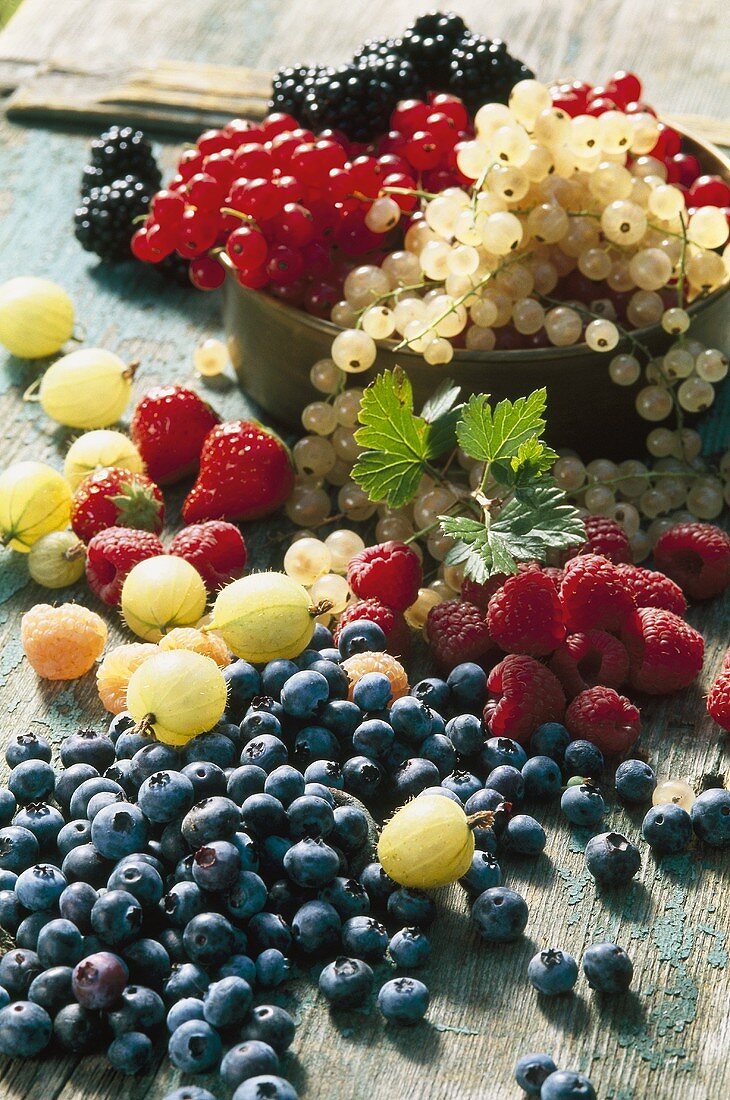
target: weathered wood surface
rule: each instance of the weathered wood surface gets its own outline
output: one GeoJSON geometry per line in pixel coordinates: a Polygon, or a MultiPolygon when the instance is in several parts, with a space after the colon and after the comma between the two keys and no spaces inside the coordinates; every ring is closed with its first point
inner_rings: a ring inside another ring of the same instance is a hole
{"type": "MultiPolygon", "coordinates": [[[[517,1056],[529,1049],[549,1049],[560,1064],[588,1070],[603,1100],[717,1100],[730,1094],[727,951],[730,940],[729,858],[702,848],[658,865],[646,852],[639,882],[616,894],[597,893],[583,866],[581,835],[571,835],[553,810],[539,813],[549,833],[547,853],[536,862],[505,862],[506,881],[524,892],[531,910],[525,940],[503,949],[478,942],[459,891],[446,892],[433,933],[434,957],[425,975],[433,997],[428,1023],[404,1032],[384,1026],[376,1011],[332,1018],[306,976],[277,999],[296,1012],[301,1023],[286,1068],[299,1091],[310,1100],[386,1100],[404,1095],[419,1100],[504,1100],[518,1096],[511,1069],[517,1056]],[[585,945],[596,939],[615,939],[631,952],[637,970],[632,994],[616,999],[597,999],[580,980],[575,996],[548,1002],[537,996],[523,978],[527,961],[536,948],[556,943],[580,958],[585,945]]],[[[398,32],[424,4],[379,0],[347,10],[333,0],[241,1],[85,0],[27,0],[0,38],[0,56],[28,74],[51,57],[98,69],[149,64],[163,57],[270,68],[301,57],[335,61],[365,37],[398,32]]],[[[196,295],[161,283],[154,274],[126,267],[109,274],[79,249],[68,228],[87,138],[0,122],[0,281],[19,273],[46,275],[62,282],[72,294],[89,345],[100,344],[141,362],[134,393],[162,380],[194,381],[190,354],[200,338],[220,332],[216,296],[196,295]]],[[[537,5],[521,0],[484,5],[475,0],[458,5],[478,30],[503,37],[542,74],[577,73],[597,80],[622,64],[643,74],[651,101],[670,110],[728,117],[727,32],[720,5],[710,0],[692,4],[575,0],[537,5]]],[[[68,686],[40,684],[23,659],[17,631],[20,613],[48,595],[28,583],[24,559],[4,553],[0,565],[0,742],[19,730],[38,729],[58,743],[79,724],[103,722],[91,678],[68,686]]],[[[704,713],[703,698],[729,640],[727,603],[694,609],[689,617],[707,636],[706,667],[696,688],[668,701],[645,702],[643,745],[661,777],[687,777],[699,791],[706,776],[728,775],[727,743],[704,713]]],[[[103,1059],[46,1058],[33,1064],[1,1063],[0,1096],[4,1098],[159,1100],[181,1079],[163,1059],[158,1072],[130,1081],[110,1070],[103,1059]]],[[[28,456],[59,463],[70,436],[20,399],[32,375],[24,364],[0,355],[0,416],[3,464],[28,456]]],[[[258,525],[246,533],[256,562],[281,560],[275,526],[258,525]]],[[[241,417],[251,408],[234,387],[209,394],[222,413],[241,417]]],[[[609,825],[637,837],[642,813],[613,806],[609,825]]],[[[718,406],[712,436],[719,441],[722,421],[718,406]]],[[[179,498],[170,493],[169,513],[175,517],[179,498]]],[[[92,602],[81,585],[72,597],[92,602]]],[[[168,169],[176,150],[163,149],[168,169]]],[[[219,1084],[200,1080],[223,1097],[219,1084]]]]}

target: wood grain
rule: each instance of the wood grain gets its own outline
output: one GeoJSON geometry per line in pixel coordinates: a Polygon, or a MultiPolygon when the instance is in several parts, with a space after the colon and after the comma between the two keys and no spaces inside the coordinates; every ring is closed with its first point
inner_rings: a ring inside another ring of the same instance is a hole
{"type": "MultiPolygon", "coordinates": [[[[505,861],[505,881],[523,892],[531,908],[525,940],[502,949],[482,944],[471,929],[460,890],[444,891],[433,935],[434,957],[424,975],[434,996],[428,1022],[405,1032],[384,1026],[375,1010],[332,1017],[306,973],[276,999],[296,1012],[300,1023],[286,1070],[306,1100],[510,1100],[518,1095],[511,1073],[517,1056],[529,1049],[549,1049],[560,1064],[587,1070],[604,1100],[719,1100],[730,1094],[727,951],[730,941],[729,856],[700,848],[658,865],[646,852],[639,882],[616,894],[597,893],[583,866],[583,836],[569,832],[554,809],[538,812],[548,830],[548,851],[536,862],[505,861]],[[637,967],[633,993],[602,1001],[580,981],[575,995],[545,1003],[523,978],[527,961],[536,948],[554,943],[580,957],[587,942],[613,938],[629,950],[637,967]]],[[[0,83],[51,61],[102,72],[115,68],[135,70],[169,58],[268,69],[301,57],[333,62],[344,56],[366,35],[395,34],[423,4],[390,0],[344,8],[331,0],[207,0],[125,0],[69,0],[52,8],[45,0],[26,0],[0,37],[0,83]]],[[[0,122],[0,281],[23,272],[61,280],[73,296],[88,345],[100,344],[142,363],[135,382],[135,397],[158,380],[195,383],[190,354],[200,338],[221,333],[217,297],[183,291],[127,264],[109,273],[80,250],[68,230],[87,140],[76,135],[0,122]]],[[[541,3],[472,0],[458,6],[478,31],[504,36],[541,74],[579,74],[597,80],[624,64],[644,74],[650,99],[666,110],[728,118],[727,21],[716,2],[581,0],[541,3]]],[[[68,687],[39,684],[23,659],[18,637],[19,615],[46,594],[28,582],[25,560],[2,551],[0,580],[0,745],[18,730],[39,729],[58,743],[81,722],[104,725],[91,677],[68,687]]],[[[698,791],[709,776],[728,775],[728,745],[704,713],[703,698],[729,639],[727,601],[693,609],[689,617],[708,639],[703,677],[693,689],[667,701],[644,701],[642,744],[661,777],[688,777],[698,791]]],[[[102,1060],[48,1057],[31,1064],[0,1062],[0,1096],[7,1100],[41,1096],[46,1100],[160,1100],[182,1080],[163,1058],[157,1072],[125,1080],[102,1060]]],[[[25,365],[3,355],[0,359],[0,437],[4,463],[30,456],[60,463],[69,438],[20,397],[32,374],[25,365]]],[[[259,524],[244,532],[256,564],[281,562],[281,524],[259,524]]],[[[212,403],[226,416],[245,416],[255,410],[233,385],[209,392],[212,403]]],[[[638,837],[642,814],[613,805],[609,825],[638,837]]],[[[730,408],[727,384],[714,409],[713,438],[719,439],[730,408]]],[[[168,171],[174,163],[175,147],[161,149],[168,171]]],[[[180,493],[170,493],[169,515],[177,516],[180,493]]],[[[212,1078],[199,1080],[222,1098],[221,1084],[212,1078]]],[[[92,602],[82,585],[72,598],[92,602]]],[[[123,635],[109,615],[113,639],[123,635]]]]}

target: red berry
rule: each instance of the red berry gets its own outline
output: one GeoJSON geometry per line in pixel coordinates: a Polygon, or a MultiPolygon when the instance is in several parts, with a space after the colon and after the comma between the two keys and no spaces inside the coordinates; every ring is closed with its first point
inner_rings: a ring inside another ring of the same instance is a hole
{"type": "Polygon", "coordinates": [[[223,520],[210,520],[203,523],[191,525],[176,534],[170,544],[168,553],[185,559],[197,569],[210,593],[215,592],[225,585],[242,576],[247,560],[247,550],[242,534],[236,526],[223,520]]]}
{"type": "Polygon", "coordinates": [[[100,531],[92,537],[88,545],[85,567],[87,580],[90,588],[105,604],[116,605],[120,601],[123,582],[131,568],[142,560],[164,554],[164,548],[158,536],[151,531],[139,530],[128,527],[114,526],[100,531]]]}
{"type": "Polygon", "coordinates": [[[720,594],[730,583],[730,536],[715,525],[704,523],[689,523],[676,525],[664,533],[657,542],[654,549],[654,560],[657,567],[680,585],[685,595],[694,600],[706,599],[720,594]]]}
{"type": "Polygon", "coordinates": [[[441,602],[430,609],[426,625],[426,634],[435,662],[443,672],[448,672],[460,663],[470,661],[479,664],[490,664],[498,651],[490,637],[486,621],[477,607],[461,600],[455,599],[441,602]]]}
{"type": "Polygon", "coordinates": [[[215,215],[209,211],[188,207],[184,212],[179,225],[177,237],[177,250],[182,256],[190,258],[198,256],[206,252],[215,242],[217,234],[217,220],[215,215]]]}
{"type": "Polygon", "coordinates": [[[258,177],[250,179],[236,181],[232,187],[229,197],[229,204],[231,208],[249,216],[259,222],[264,222],[275,216],[283,207],[286,197],[274,182],[263,178],[258,177]]]}
{"type": "Polygon", "coordinates": [[[423,129],[415,132],[410,138],[403,150],[404,156],[413,167],[421,171],[434,168],[440,163],[444,151],[441,147],[434,134],[429,130],[423,129]]]}
{"type": "Polygon", "coordinates": [[[238,147],[233,156],[233,162],[238,175],[238,183],[259,178],[267,180],[271,178],[274,168],[274,162],[268,150],[258,143],[245,143],[238,147]]]}
{"type": "Polygon", "coordinates": [[[188,270],[188,274],[191,282],[197,289],[208,291],[214,290],[221,286],[225,280],[225,269],[216,257],[205,255],[191,260],[188,270]]]}
{"type": "Polygon", "coordinates": [[[206,172],[201,172],[193,175],[188,181],[186,187],[189,202],[196,207],[216,211],[221,205],[225,196],[225,189],[213,176],[206,172]]]}
{"type": "Polygon", "coordinates": [[[352,558],[348,566],[347,579],[354,593],[361,599],[376,597],[395,610],[402,611],[413,604],[417,598],[423,575],[420,561],[415,551],[402,542],[392,540],[366,548],[352,558]]]}
{"type": "Polygon", "coordinates": [[[226,243],[226,251],[235,267],[241,270],[250,271],[260,268],[266,260],[268,253],[268,247],[265,238],[260,230],[245,226],[241,226],[230,234],[226,243]]]}
{"type": "Polygon", "coordinates": [[[560,590],[560,597],[563,604],[566,625],[571,632],[580,632],[596,628],[617,633],[635,606],[632,597],[623,585],[616,567],[607,559],[599,555],[587,554],[572,559],[566,564],[560,590]]]}
{"type": "Polygon", "coordinates": [[[617,101],[623,106],[630,102],[639,100],[642,90],[641,80],[633,73],[621,70],[613,75],[606,86],[606,90],[609,94],[613,94],[617,97],[617,101]]]}
{"type": "Polygon", "coordinates": [[[387,639],[387,651],[397,658],[407,654],[410,648],[410,631],[401,612],[394,610],[377,598],[373,597],[350,604],[341,615],[334,632],[334,640],[337,645],[342,628],[352,622],[359,620],[368,620],[381,627],[387,639]]]}
{"type": "Polygon", "coordinates": [[[315,237],[316,229],[314,219],[310,210],[298,203],[286,203],[282,210],[271,222],[271,232],[275,240],[291,247],[299,249],[311,243],[315,237]]]}
{"type": "Polygon", "coordinates": [[[424,126],[426,119],[431,112],[431,106],[419,100],[405,100],[399,102],[391,115],[390,122],[391,130],[398,131],[409,137],[424,126]]]}
{"type": "Polygon", "coordinates": [[[586,544],[581,549],[581,553],[590,553],[604,556],[615,564],[622,562],[628,563],[632,561],[629,539],[624,530],[616,521],[608,517],[598,516],[588,516],[583,519],[586,531],[586,544]]]}
{"type": "Polygon", "coordinates": [[[637,707],[611,687],[595,686],[580,693],[569,705],[565,715],[565,725],[573,739],[585,739],[591,741],[607,756],[624,755],[638,739],[640,732],[640,713],[637,707]]]}
{"type": "Polygon", "coordinates": [[[721,207],[730,205],[730,188],[722,177],[715,175],[703,175],[694,180],[689,189],[688,198],[688,205],[699,207],[710,205],[721,207]]]}
{"type": "Polygon", "coordinates": [[[680,587],[662,572],[631,564],[619,564],[617,568],[624,585],[633,597],[637,608],[648,607],[661,608],[680,616],[684,615],[688,605],[680,587]]]}
{"type": "Polygon", "coordinates": [[[629,657],[621,641],[604,631],[591,630],[584,633],[570,634],[552,655],[549,666],[561,682],[569,699],[590,687],[601,685],[617,688],[625,681],[629,670],[629,657]]]}
{"type": "Polygon", "coordinates": [[[713,683],[707,698],[707,709],[709,714],[718,725],[724,730],[730,732],[730,668],[720,674],[713,683]]]}
{"type": "Polygon", "coordinates": [[[508,655],[491,670],[487,682],[487,687],[491,695],[484,708],[484,721],[493,736],[509,737],[524,745],[528,744],[531,736],[540,725],[546,722],[561,722],[565,711],[565,697],[559,681],[549,669],[532,657],[523,655],[508,655]]]}
{"type": "Polygon", "coordinates": [[[538,570],[531,570],[509,577],[504,584],[490,599],[486,617],[490,635],[497,644],[507,652],[543,656],[552,652],[566,636],[562,608],[554,582],[538,570]]]}
{"type": "MultiPolygon", "coordinates": [[[[463,580],[461,588],[461,597],[479,607],[486,614],[490,598],[501,588],[508,579],[508,575],[503,573],[495,573],[483,584],[475,581],[467,577],[463,580]]],[[[539,570],[540,566],[537,562],[518,562],[518,573],[539,570]]]]}
{"type": "Polygon", "coordinates": [[[284,244],[277,244],[269,249],[269,256],[266,266],[266,273],[273,283],[283,286],[296,282],[302,274],[304,269],[304,262],[301,252],[284,244]]]}
{"type": "Polygon", "coordinates": [[[163,189],[155,194],[151,206],[152,215],[160,222],[177,224],[182,217],[185,207],[184,197],[178,192],[167,189],[163,189]]]}
{"type": "Polygon", "coordinates": [[[164,501],[158,486],[145,475],[114,467],[98,469],[82,481],[73,496],[71,512],[71,526],[80,539],[87,543],[99,532],[112,527],[125,527],[160,533],[164,518],[164,501]]]}
{"type": "Polygon", "coordinates": [[[217,415],[194,391],[181,386],[174,385],[155,387],[147,392],[136,405],[130,426],[130,435],[140,451],[150,477],[158,484],[170,484],[196,472],[204,440],[213,427],[220,421],[217,415]]]}
{"type": "Polygon", "coordinates": [[[630,684],[637,690],[652,694],[667,694],[688,686],[701,671],[704,653],[704,641],[701,634],[692,627],[683,619],[669,611],[656,608],[638,608],[624,625],[622,636],[630,660],[630,684]]]}
{"type": "Polygon", "coordinates": [[[437,111],[449,117],[452,121],[458,131],[462,131],[467,127],[469,120],[468,112],[461,99],[456,96],[446,93],[440,93],[430,97],[430,106],[432,111],[437,111]]]}

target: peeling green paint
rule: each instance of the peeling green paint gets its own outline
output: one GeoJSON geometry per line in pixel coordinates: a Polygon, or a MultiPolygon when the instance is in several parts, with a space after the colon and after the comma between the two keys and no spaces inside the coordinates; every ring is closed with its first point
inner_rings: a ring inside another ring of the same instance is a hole
{"type": "Polygon", "coordinates": [[[719,930],[709,923],[702,923],[697,925],[697,931],[713,938],[714,942],[709,951],[707,957],[707,961],[713,968],[723,968],[727,965],[728,959],[728,953],[724,946],[726,942],[727,936],[725,932],[719,930]]]}

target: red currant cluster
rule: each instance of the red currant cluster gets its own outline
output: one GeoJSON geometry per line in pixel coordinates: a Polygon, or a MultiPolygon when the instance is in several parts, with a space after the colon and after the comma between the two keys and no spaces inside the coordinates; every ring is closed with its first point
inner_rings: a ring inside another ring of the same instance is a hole
{"type": "Polygon", "coordinates": [[[459,142],[472,136],[468,114],[461,100],[449,94],[436,94],[427,101],[401,101],[391,116],[391,129],[373,146],[350,142],[343,134],[326,130],[316,135],[285,113],[270,114],[258,125],[236,118],[220,130],[207,131],[181,156],[174,179],[154,197],[149,218],[131,241],[135,257],[155,264],[174,251],[190,260],[190,279],[200,289],[216,289],[224,279],[225,269],[217,257],[224,251],[241,284],[251,288],[268,287],[271,292],[315,315],[329,318],[333,304],[342,296],[342,283],[357,258],[391,244],[385,224],[372,228],[367,217],[377,197],[389,194],[402,213],[415,209],[419,185],[432,192],[468,183],[455,164],[459,142]]]}
{"type": "MultiPolygon", "coordinates": [[[[593,85],[581,80],[555,85],[552,89],[553,105],[572,117],[583,115],[598,117],[607,112],[617,110],[629,115],[647,113],[657,117],[657,113],[652,106],[642,100],[642,83],[634,73],[619,70],[603,85],[593,85]]],[[[690,216],[696,208],[709,205],[725,208],[730,220],[730,187],[718,176],[702,176],[702,168],[697,158],[692,154],[682,151],[681,135],[669,125],[659,121],[659,137],[648,155],[661,162],[666,167],[666,182],[679,188],[687,197],[687,212],[690,216]]]]}

